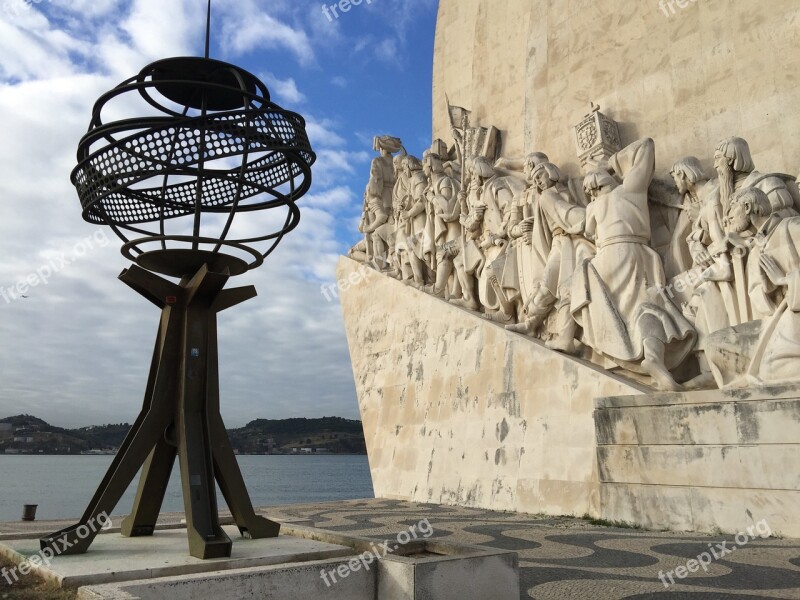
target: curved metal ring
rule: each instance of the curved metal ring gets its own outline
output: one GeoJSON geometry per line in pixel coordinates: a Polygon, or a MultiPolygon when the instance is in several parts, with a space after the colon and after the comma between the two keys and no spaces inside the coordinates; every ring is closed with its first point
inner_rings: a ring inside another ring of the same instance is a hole
{"type": "Polygon", "coordinates": [[[163,236],[153,236],[131,240],[124,244],[121,248],[122,255],[133,262],[137,260],[136,256],[132,254],[131,250],[139,244],[172,241],[203,244],[228,246],[243,251],[252,256],[255,260],[247,265],[249,270],[259,267],[264,261],[264,257],[257,251],[243,244],[226,240],[218,240],[214,238],[196,238],[192,236],[178,235],[165,235],[163,236]]]}

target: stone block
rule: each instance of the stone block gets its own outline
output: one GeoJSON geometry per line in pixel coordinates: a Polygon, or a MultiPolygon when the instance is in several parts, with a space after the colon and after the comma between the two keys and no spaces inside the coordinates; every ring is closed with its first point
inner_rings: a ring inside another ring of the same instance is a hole
{"type": "Polygon", "coordinates": [[[763,520],[776,532],[792,537],[800,536],[800,525],[796,517],[800,484],[800,386],[774,386],[770,387],[598,399],[595,420],[597,426],[601,513],[605,519],[626,521],[650,528],[737,533],[763,520]]]}
{"type": "Polygon", "coordinates": [[[488,598],[495,600],[518,600],[520,592],[519,583],[519,565],[516,553],[477,547],[455,546],[430,541],[407,546],[401,554],[392,554],[381,560],[378,566],[377,597],[381,600],[484,600],[488,598]]]}
{"type": "Polygon", "coordinates": [[[321,598],[336,600],[375,600],[375,571],[358,570],[328,586],[321,576],[321,571],[335,571],[340,567],[349,569],[349,561],[342,559],[301,564],[269,566],[195,575],[82,587],[78,593],[78,600],[164,600],[195,600],[199,598],[217,598],[234,599],[257,598],[261,600],[314,600],[321,598]]]}

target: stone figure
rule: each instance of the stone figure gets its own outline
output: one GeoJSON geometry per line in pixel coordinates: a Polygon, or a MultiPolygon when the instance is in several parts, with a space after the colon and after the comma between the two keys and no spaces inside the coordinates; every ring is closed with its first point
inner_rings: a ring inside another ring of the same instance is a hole
{"type": "Polygon", "coordinates": [[[395,160],[394,154],[399,153],[404,156],[406,152],[400,139],[392,136],[375,136],[373,143],[373,149],[381,155],[373,159],[373,163],[380,172],[381,194],[384,211],[388,214],[392,214],[392,199],[396,173],[394,164],[395,160]]]}
{"type": "Polygon", "coordinates": [[[556,338],[547,342],[548,347],[566,352],[572,352],[577,326],[570,312],[572,278],[578,264],[591,258],[595,248],[583,237],[586,215],[586,209],[576,203],[565,184],[563,175],[556,165],[546,162],[535,166],[532,174],[538,194],[531,223],[533,227],[527,234],[531,240],[531,246],[538,255],[546,255],[545,262],[533,294],[528,299],[525,310],[528,316],[523,323],[506,328],[523,333],[534,334],[555,307],[558,316],[556,328],[559,333],[556,338]]]}
{"type": "MultiPolygon", "coordinates": [[[[743,138],[731,137],[720,142],[715,149],[714,163],[718,176],[718,191],[711,201],[709,211],[713,211],[715,217],[707,220],[712,241],[712,255],[718,258],[712,270],[707,274],[706,279],[712,281],[732,281],[734,275],[731,263],[725,259],[724,249],[720,247],[725,237],[723,222],[731,199],[736,192],[749,187],[756,187],[765,193],[769,199],[773,211],[783,217],[798,216],[795,206],[796,188],[787,187],[786,176],[775,174],[763,174],[755,170],[749,146],[743,138]]],[[[749,315],[743,314],[738,316],[740,322],[748,320],[749,315]]]]}
{"type": "MultiPolygon", "coordinates": [[[[394,153],[400,152],[405,156],[405,151],[400,140],[390,136],[375,136],[372,147],[381,154],[373,160],[370,167],[370,176],[364,196],[364,208],[359,230],[365,234],[366,250],[366,262],[378,270],[390,270],[395,259],[395,225],[392,204],[395,182],[394,153]]],[[[361,250],[355,255],[360,256],[361,250]]]]}
{"type": "MultiPolygon", "coordinates": [[[[490,309],[484,314],[487,318],[504,323],[515,323],[522,310],[522,298],[519,288],[517,253],[518,248],[510,234],[519,215],[517,198],[524,194],[526,184],[514,176],[499,176],[492,185],[499,191],[498,198],[505,196],[506,201],[511,194],[511,200],[503,202],[503,217],[500,227],[501,235],[495,237],[494,246],[500,249],[486,267],[486,280],[493,291],[498,303],[497,310],[490,309]]],[[[493,255],[492,248],[486,255],[493,255]]]]}
{"type": "MultiPolygon", "coordinates": [[[[482,199],[484,183],[495,175],[493,169],[486,159],[473,156],[465,162],[466,176],[464,188],[459,192],[459,202],[461,206],[461,214],[459,220],[462,227],[462,247],[454,261],[462,287],[462,298],[451,300],[454,304],[473,310],[479,310],[480,306],[476,284],[478,276],[483,269],[486,259],[482,249],[483,235],[483,220],[488,206],[482,199]]],[[[502,220],[502,214],[493,216],[495,221],[502,220]]]]}
{"type": "Polygon", "coordinates": [[[693,156],[686,156],[676,161],[671,168],[670,174],[677,190],[683,198],[680,214],[673,233],[671,248],[667,255],[677,273],[664,293],[677,305],[683,305],[685,314],[695,327],[698,337],[694,352],[701,373],[685,384],[685,388],[696,389],[707,387],[715,382],[704,353],[704,335],[713,330],[716,321],[727,325],[727,318],[719,318],[719,313],[726,314],[725,306],[731,302],[733,294],[728,283],[704,281],[701,276],[714,262],[708,250],[710,246],[719,246],[722,241],[713,242],[711,222],[715,222],[716,214],[711,200],[718,189],[716,182],[709,179],[699,160],[693,156]]]}
{"type": "Polygon", "coordinates": [[[404,156],[401,162],[402,175],[398,177],[394,192],[396,231],[395,246],[399,271],[394,275],[403,281],[408,282],[419,288],[423,288],[426,282],[425,246],[427,222],[427,210],[425,192],[428,185],[427,179],[422,169],[422,164],[415,156],[404,156]]]}
{"type": "Polygon", "coordinates": [[[741,386],[767,382],[774,383],[797,379],[797,361],[800,356],[800,326],[797,319],[798,306],[796,285],[800,261],[798,246],[800,239],[800,217],[781,218],[780,214],[775,212],[767,195],[759,188],[744,188],[735,194],[730,202],[725,221],[726,229],[732,244],[745,250],[747,259],[746,280],[753,302],[763,317],[763,321],[757,320],[747,325],[761,325],[737,333],[747,361],[746,369],[742,369],[741,358],[726,350],[724,342],[729,333],[722,331],[710,336],[711,341],[707,350],[708,359],[719,387],[741,386]],[[724,343],[714,344],[717,338],[724,343]],[[750,339],[743,337],[742,333],[748,334],[750,339]]]}
{"type": "Polygon", "coordinates": [[[533,171],[540,164],[548,161],[548,157],[542,152],[534,152],[521,159],[501,159],[495,163],[495,170],[501,173],[501,169],[513,176],[520,172],[528,184],[517,193],[507,225],[507,236],[509,240],[503,272],[500,283],[509,302],[515,305],[514,312],[521,318],[524,302],[535,293],[535,286],[539,280],[546,258],[546,253],[536,252],[531,249],[531,232],[533,228],[533,217],[539,192],[534,182],[533,171]]]}
{"type": "MultiPolygon", "coordinates": [[[[713,220],[715,214],[713,210],[707,210],[715,187],[706,174],[698,158],[691,156],[681,158],[675,162],[670,172],[672,178],[678,191],[684,198],[683,206],[686,216],[681,225],[676,229],[683,230],[690,228],[685,237],[690,255],[690,266],[697,266],[708,267],[712,261],[707,249],[711,242],[709,220],[713,220]]],[[[676,238],[682,234],[676,231],[676,238]]]]}
{"type": "Polygon", "coordinates": [[[399,154],[393,158],[394,187],[393,185],[391,204],[392,210],[391,212],[395,229],[395,241],[392,254],[390,258],[392,269],[389,275],[397,279],[402,279],[405,243],[398,239],[398,235],[403,227],[401,220],[402,216],[401,213],[404,208],[410,194],[410,183],[408,173],[404,167],[404,162],[407,155],[399,154]]]}
{"type": "Polygon", "coordinates": [[[395,233],[394,217],[391,211],[391,194],[389,201],[390,210],[386,210],[386,202],[384,198],[386,173],[383,165],[378,158],[372,161],[370,172],[370,178],[364,196],[364,214],[362,218],[363,228],[366,238],[368,263],[379,271],[389,270],[394,253],[395,233]]]}
{"type": "Polygon", "coordinates": [[[757,241],[748,258],[748,271],[749,287],[755,304],[763,304],[765,317],[760,338],[755,348],[746,376],[732,385],[746,385],[797,381],[800,359],[800,217],[781,218],[776,214],[765,216],[771,208],[768,197],[758,188],[749,188],[734,196],[730,204],[727,217],[730,231],[740,234],[750,229],[757,229],[757,241]],[[771,308],[771,315],[766,317],[767,308],[771,308]]]}
{"type": "Polygon", "coordinates": [[[670,174],[680,195],[683,199],[680,214],[673,233],[669,257],[673,264],[675,273],[682,273],[699,264],[706,266],[711,262],[706,248],[709,244],[707,228],[700,224],[701,214],[711,191],[709,181],[698,159],[692,155],[677,160],[672,167],[670,174]]]}
{"type": "Polygon", "coordinates": [[[734,193],[744,188],[751,187],[756,187],[765,193],[769,199],[773,211],[784,217],[797,216],[796,204],[797,192],[796,187],[786,185],[793,179],[789,176],[780,174],[763,174],[756,171],[748,143],[743,138],[731,137],[720,142],[716,148],[714,157],[716,170],[719,176],[719,200],[722,217],[726,214],[731,199],[734,193]]]}
{"type": "Polygon", "coordinates": [[[655,147],[652,139],[646,138],[632,144],[610,158],[608,171],[596,171],[586,176],[584,187],[591,201],[586,211],[585,236],[596,243],[597,254],[578,268],[573,280],[571,310],[576,321],[583,329],[582,342],[625,369],[650,375],[658,389],[669,390],[681,389],[669,371],[682,363],[695,345],[695,332],[691,325],[669,299],[658,293],[658,288],[666,285],[662,260],[649,245],[650,231],[648,191],[655,169],[655,147]],[[621,184],[613,177],[614,172],[622,179],[621,184]]]}
{"type": "MultiPolygon", "coordinates": [[[[736,273],[743,281],[755,320],[771,317],[782,300],[782,288],[774,284],[769,277],[765,276],[761,259],[766,251],[766,245],[783,219],[780,211],[775,211],[766,194],[758,188],[745,188],[733,195],[725,220],[725,229],[729,241],[734,248],[734,252],[746,259],[744,273],[736,273]]],[[[771,249],[776,250],[775,243],[771,249]]]]}
{"type": "Polygon", "coordinates": [[[708,253],[713,262],[700,278],[709,284],[697,285],[696,296],[691,302],[692,310],[697,313],[696,324],[699,331],[706,333],[716,331],[760,318],[763,314],[754,310],[745,279],[743,257],[738,253],[731,254],[724,223],[730,201],[734,194],[748,188],[757,188],[766,195],[775,214],[781,217],[796,216],[797,192],[796,184],[787,176],[779,174],[762,174],[755,170],[749,147],[746,141],[733,136],[720,142],[715,150],[715,168],[720,178],[711,191],[710,199],[701,213],[697,235],[701,233],[709,240],[708,253]]]}
{"type": "Polygon", "coordinates": [[[462,204],[459,198],[460,185],[458,179],[445,173],[442,157],[433,148],[423,155],[423,170],[429,181],[426,193],[429,209],[429,222],[432,226],[432,233],[435,261],[431,262],[435,275],[435,282],[425,290],[441,298],[461,297],[461,283],[455,273],[454,259],[459,255],[462,249],[462,230],[460,222],[462,204]]]}
{"type": "Polygon", "coordinates": [[[499,175],[486,157],[474,156],[468,162],[468,177],[466,190],[462,190],[461,199],[467,208],[466,214],[462,214],[461,223],[464,227],[464,252],[457,260],[463,262],[463,271],[466,276],[462,285],[464,296],[458,304],[475,310],[482,307],[486,313],[504,321],[510,321],[514,315],[503,312],[503,304],[508,302],[498,284],[504,268],[505,249],[508,244],[507,229],[515,197],[524,187],[524,183],[517,178],[499,175]],[[477,299],[472,293],[477,283],[477,299]]]}

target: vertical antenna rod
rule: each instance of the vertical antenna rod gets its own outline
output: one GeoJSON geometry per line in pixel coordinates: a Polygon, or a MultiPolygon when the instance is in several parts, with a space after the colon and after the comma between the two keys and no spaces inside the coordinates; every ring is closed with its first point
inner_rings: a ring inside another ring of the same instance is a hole
{"type": "Polygon", "coordinates": [[[206,35],[205,46],[205,58],[208,59],[210,55],[210,38],[211,16],[211,0],[208,0],[207,23],[206,35]]]}

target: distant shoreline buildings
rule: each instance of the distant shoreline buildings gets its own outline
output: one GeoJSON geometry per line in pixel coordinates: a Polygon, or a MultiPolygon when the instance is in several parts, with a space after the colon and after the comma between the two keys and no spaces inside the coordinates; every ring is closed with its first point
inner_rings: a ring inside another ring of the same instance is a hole
{"type": "MultiPolygon", "coordinates": [[[[361,422],[335,417],[325,417],[316,419],[255,420],[244,427],[228,431],[237,455],[277,455],[310,456],[365,455],[366,451],[361,422]]],[[[68,429],[59,428],[31,415],[20,415],[0,420],[0,455],[62,455],[107,456],[116,454],[130,428],[127,423],[68,429]]]]}

